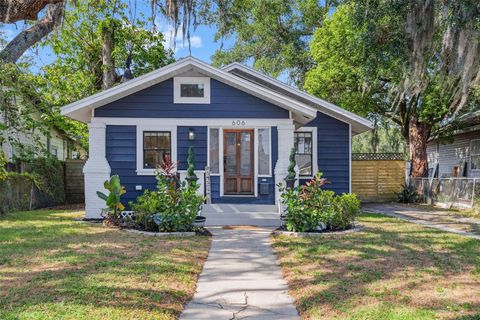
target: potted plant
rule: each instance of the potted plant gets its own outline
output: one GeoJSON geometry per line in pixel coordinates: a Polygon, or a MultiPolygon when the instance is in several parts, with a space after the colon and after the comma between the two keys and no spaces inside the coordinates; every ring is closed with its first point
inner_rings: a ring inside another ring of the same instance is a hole
{"type": "Polygon", "coordinates": [[[296,150],[294,146],[291,150],[289,158],[289,164],[286,179],[285,177],[286,187],[287,189],[291,189],[294,188],[295,183],[296,179],[296,173],[295,169],[296,163],[296,150]]]}
{"type": "Polygon", "coordinates": [[[188,156],[187,160],[188,166],[187,171],[187,175],[186,179],[189,185],[198,181],[198,178],[195,173],[195,158],[194,151],[192,146],[190,146],[188,150],[188,156]]]}

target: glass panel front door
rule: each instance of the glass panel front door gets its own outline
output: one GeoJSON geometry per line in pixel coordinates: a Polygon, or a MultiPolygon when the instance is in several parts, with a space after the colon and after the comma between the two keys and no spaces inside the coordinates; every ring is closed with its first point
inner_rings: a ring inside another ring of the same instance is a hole
{"type": "Polygon", "coordinates": [[[253,141],[254,137],[253,130],[224,130],[224,193],[227,195],[250,195],[254,193],[254,187],[253,182],[254,178],[253,147],[253,141]]]}

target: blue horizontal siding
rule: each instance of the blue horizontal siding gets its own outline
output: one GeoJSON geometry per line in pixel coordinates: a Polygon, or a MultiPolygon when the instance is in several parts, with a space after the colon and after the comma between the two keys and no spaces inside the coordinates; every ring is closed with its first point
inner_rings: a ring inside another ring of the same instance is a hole
{"type": "Polygon", "coordinates": [[[147,189],[154,190],[156,187],[156,181],[154,176],[138,176],[136,173],[136,126],[118,126],[108,125],[106,129],[106,157],[111,169],[111,174],[114,175],[116,174],[120,176],[121,184],[125,186],[126,192],[122,197],[122,202],[128,209],[128,201],[135,201],[137,197],[143,193],[143,190],[139,191],[134,190],[136,185],[141,185],[144,190],[147,189]]]}
{"type": "Polygon", "coordinates": [[[193,148],[195,159],[195,170],[204,170],[207,164],[207,154],[208,150],[207,145],[207,126],[177,126],[177,160],[179,161],[178,168],[180,170],[186,170],[188,167],[187,158],[188,160],[188,150],[191,145],[193,148]],[[191,128],[195,133],[195,140],[191,141],[188,140],[188,135],[191,128]]]}
{"type": "Polygon", "coordinates": [[[290,113],[286,110],[221,82],[211,79],[211,104],[173,104],[173,79],[169,79],[161,83],[152,86],[106,105],[95,109],[95,117],[124,117],[147,118],[275,118],[288,118],[290,113]]]}
{"type": "MultiPolygon", "coordinates": [[[[349,137],[350,133],[348,124],[331,117],[317,111],[317,117],[304,127],[317,127],[317,151],[318,167],[319,171],[323,172],[323,177],[328,179],[329,183],[324,188],[332,190],[338,194],[349,192],[350,168],[350,141],[349,137]]],[[[301,179],[300,182],[305,183],[309,179],[301,179]]]]}

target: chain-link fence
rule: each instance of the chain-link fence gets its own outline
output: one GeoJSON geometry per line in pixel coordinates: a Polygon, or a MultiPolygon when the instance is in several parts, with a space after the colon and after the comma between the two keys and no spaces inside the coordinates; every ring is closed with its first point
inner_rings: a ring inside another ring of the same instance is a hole
{"type": "Polygon", "coordinates": [[[416,188],[423,202],[430,204],[438,204],[449,208],[454,207],[465,207],[469,208],[479,204],[480,198],[480,178],[412,178],[411,182],[416,188]]]}

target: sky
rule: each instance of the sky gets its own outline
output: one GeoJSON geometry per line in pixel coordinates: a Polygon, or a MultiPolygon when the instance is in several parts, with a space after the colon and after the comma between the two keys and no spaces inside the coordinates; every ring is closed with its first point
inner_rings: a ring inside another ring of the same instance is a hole
{"type": "MultiPolygon", "coordinates": [[[[216,50],[220,48],[221,43],[214,41],[215,28],[208,26],[200,26],[193,30],[193,26],[190,31],[191,51],[192,56],[208,63],[211,63],[211,57],[216,50]]],[[[183,42],[183,38],[180,30],[178,31],[176,39],[173,39],[173,27],[164,19],[162,20],[156,20],[157,29],[164,34],[165,42],[165,47],[172,48],[176,59],[189,56],[188,41],[183,42]]],[[[50,48],[37,47],[29,50],[28,54],[32,57],[33,61],[32,71],[36,72],[40,71],[42,67],[54,61],[56,57],[50,48]]],[[[8,41],[12,40],[25,26],[24,22],[19,22],[15,24],[8,24],[0,25],[0,36],[8,41]]],[[[143,4],[136,9],[139,11],[144,12],[147,17],[150,13],[149,9],[144,2],[138,2],[143,4]]],[[[224,48],[233,45],[234,39],[229,39],[224,42],[224,48]]]]}

